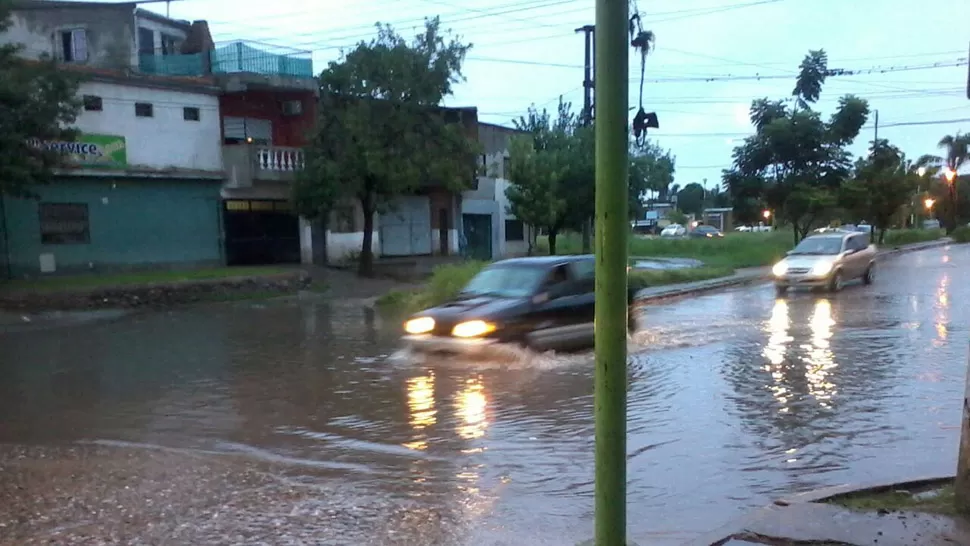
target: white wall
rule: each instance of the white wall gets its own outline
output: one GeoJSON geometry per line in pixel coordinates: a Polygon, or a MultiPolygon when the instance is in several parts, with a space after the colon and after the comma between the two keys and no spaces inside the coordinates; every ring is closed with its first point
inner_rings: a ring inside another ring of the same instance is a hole
{"type": "Polygon", "coordinates": [[[103,111],[82,111],[75,125],[83,132],[122,136],[126,138],[128,165],[159,169],[172,168],[211,171],[223,170],[218,96],[182,91],[164,90],[130,86],[114,83],[86,82],[81,85],[80,94],[101,96],[103,105],[103,111]],[[152,103],[154,117],[135,117],[135,102],[152,103]],[[195,107],[200,109],[200,121],[186,121],[183,117],[184,107],[195,107]]]}
{"type": "MultiPolygon", "coordinates": [[[[328,263],[334,264],[338,264],[345,261],[352,256],[358,257],[363,247],[363,240],[364,232],[337,233],[327,230],[327,242],[326,246],[328,263]]],[[[374,229],[371,248],[375,256],[380,256],[380,240],[379,231],[374,229]]]]}
{"type": "Polygon", "coordinates": [[[530,234],[530,227],[526,225],[523,230],[525,237],[522,241],[506,241],[505,236],[505,220],[515,219],[514,215],[508,213],[508,208],[509,202],[505,192],[510,182],[501,178],[496,181],[496,200],[498,204],[498,209],[500,237],[500,250],[502,256],[523,255],[528,252],[528,238],[530,234]]]}

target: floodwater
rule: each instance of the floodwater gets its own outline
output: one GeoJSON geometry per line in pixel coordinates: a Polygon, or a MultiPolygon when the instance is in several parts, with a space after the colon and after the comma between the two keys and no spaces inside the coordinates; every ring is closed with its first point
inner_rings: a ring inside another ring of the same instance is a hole
{"type": "MultiPolygon", "coordinates": [[[[498,362],[426,361],[396,351],[396,327],[355,303],[334,304],[311,300],[210,305],[47,329],[23,329],[0,336],[0,544],[289,544],[494,546],[570,545],[592,536],[593,479],[592,356],[510,355],[498,362]]],[[[827,485],[948,473],[954,470],[968,348],[969,292],[970,248],[954,246],[904,255],[882,262],[874,287],[851,286],[838,295],[795,294],[778,301],[767,284],[646,307],[640,331],[632,340],[629,368],[629,537],[643,545],[680,544],[778,496],[827,485]]]]}

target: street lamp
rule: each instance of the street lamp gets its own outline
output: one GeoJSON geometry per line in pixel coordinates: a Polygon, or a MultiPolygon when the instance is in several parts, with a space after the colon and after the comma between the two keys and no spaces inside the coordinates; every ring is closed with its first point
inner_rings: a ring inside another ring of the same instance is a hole
{"type": "Polygon", "coordinates": [[[925,167],[920,167],[917,169],[917,173],[919,177],[924,177],[927,171],[925,167]]]}
{"type": "Polygon", "coordinates": [[[953,183],[956,176],[956,172],[952,169],[948,168],[945,172],[945,177],[948,183],[953,183]]]}
{"type": "Polygon", "coordinates": [[[769,219],[771,215],[771,211],[767,210],[764,210],[762,214],[762,215],[767,221],[769,219]]]}
{"type": "Polygon", "coordinates": [[[925,208],[929,211],[933,206],[935,202],[935,200],[931,198],[928,198],[924,200],[924,204],[925,208]]]}

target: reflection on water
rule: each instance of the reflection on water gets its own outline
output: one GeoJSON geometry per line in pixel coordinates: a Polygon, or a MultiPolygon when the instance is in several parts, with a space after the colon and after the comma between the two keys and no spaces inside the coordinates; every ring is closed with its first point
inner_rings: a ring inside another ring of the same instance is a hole
{"type": "Polygon", "coordinates": [[[429,371],[428,375],[410,378],[406,380],[410,426],[418,433],[415,439],[404,444],[406,448],[417,450],[423,450],[428,447],[427,438],[423,431],[437,422],[434,395],[434,373],[429,371]]]}
{"type": "Polygon", "coordinates": [[[783,299],[777,299],[772,309],[770,317],[766,324],[766,329],[769,337],[762,353],[768,360],[765,369],[771,376],[774,384],[768,387],[781,406],[780,412],[790,411],[787,405],[789,398],[789,390],[784,381],[784,375],[782,367],[785,362],[789,344],[794,338],[788,334],[791,324],[788,302],[783,299]]]}
{"type": "Polygon", "coordinates": [[[833,319],[831,302],[827,299],[819,299],[816,303],[809,323],[811,331],[811,344],[808,355],[805,359],[806,365],[805,376],[808,382],[809,394],[824,407],[828,407],[828,402],[836,392],[835,386],[830,379],[831,372],[837,365],[834,354],[829,344],[834,332],[835,320],[833,319]]]}
{"type": "Polygon", "coordinates": [[[459,418],[457,433],[462,439],[469,440],[480,438],[484,435],[488,426],[487,411],[488,402],[482,382],[481,375],[467,379],[463,388],[456,396],[456,407],[459,418]]]}
{"type": "Polygon", "coordinates": [[[949,298],[949,287],[950,279],[948,274],[944,273],[941,277],[936,292],[936,303],[934,306],[935,316],[934,325],[937,337],[933,345],[938,347],[946,342],[948,334],[948,313],[950,305],[949,298]]]}

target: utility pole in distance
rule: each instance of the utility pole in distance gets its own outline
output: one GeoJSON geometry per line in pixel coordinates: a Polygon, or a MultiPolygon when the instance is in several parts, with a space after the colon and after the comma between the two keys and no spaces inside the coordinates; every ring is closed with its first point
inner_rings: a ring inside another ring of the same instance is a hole
{"type": "MultiPolygon", "coordinates": [[[[595,25],[586,25],[574,30],[577,33],[583,32],[585,40],[584,79],[583,85],[584,89],[584,103],[582,117],[581,121],[583,125],[588,127],[592,122],[593,110],[593,103],[592,98],[594,86],[594,75],[593,62],[595,31],[595,25]]],[[[583,221],[582,232],[582,246],[583,252],[589,252],[592,247],[592,218],[588,218],[583,221]]]]}

